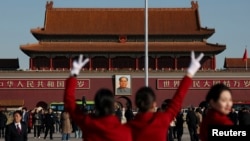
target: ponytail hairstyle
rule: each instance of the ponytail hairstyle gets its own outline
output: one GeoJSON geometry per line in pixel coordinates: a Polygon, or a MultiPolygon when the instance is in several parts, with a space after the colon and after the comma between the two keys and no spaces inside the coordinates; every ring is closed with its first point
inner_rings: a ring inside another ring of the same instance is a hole
{"type": "Polygon", "coordinates": [[[115,112],[114,102],[115,102],[113,93],[108,89],[101,89],[99,90],[98,90],[95,96],[95,100],[94,98],[95,104],[95,116],[100,117],[101,117],[114,114],[115,112]]]}
{"type": "Polygon", "coordinates": [[[153,92],[152,88],[148,87],[143,87],[139,89],[136,93],[135,101],[136,105],[139,110],[139,112],[145,112],[149,111],[156,99],[156,97],[154,91],[153,92]]]}

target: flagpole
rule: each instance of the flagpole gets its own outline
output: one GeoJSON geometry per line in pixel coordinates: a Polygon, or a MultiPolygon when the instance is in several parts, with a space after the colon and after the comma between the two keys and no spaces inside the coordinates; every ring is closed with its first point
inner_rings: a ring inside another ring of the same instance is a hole
{"type": "MultiPolygon", "coordinates": [[[[248,70],[247,67],[248,55],[246,58],[246,72],[248,70]]],[[[246,49],[247,51],[247,47],[246,45],[246,49]]]]}
{"type": "Polygon", "coordinates": [[[248,57],[246,60],[246,71],[247,69],[247,63],[248,57]]]}
{"type": "Polygon", "coordinates": [[[148,0],[145,0],[145,68],[144,66],[145,72],[145,86],[148,86],[148,0]]]}

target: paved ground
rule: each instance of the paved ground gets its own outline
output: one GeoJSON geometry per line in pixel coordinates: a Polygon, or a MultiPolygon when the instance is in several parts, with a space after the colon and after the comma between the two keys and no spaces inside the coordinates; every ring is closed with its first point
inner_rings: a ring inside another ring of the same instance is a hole
{"type": "MultiPolygon", "coordinates": [[[[42,132],[41,137],[40,139],[36,139],[34,138],[32,133],[28,135],[29,139],[28,137],[28,141],[37,141],[42,140],[46,141],[44,139],[43,140],[44,135],[42,132]]],[[[182,141],[190,141],[188,132],[187,128],[184,128],[184,133],[182,139],[182,141]]],[[[54,139],[52,140],[56,141],[60,141],[61,139],[61,134],[59,133],[55,133],[54,135],[54,139]]],[[[71,136],[70,141],[81,141],[81,139],[78,139],[74,138],[74,134],[72,132],[71,136]]],[[[51,141],[47,136],[47,140],[46,138],[47,141],[51,141]]],[[[4,141],[4,139],[0,139],[0,141],[4,141]]],[[[174,140],[177,141],[177,139],[174,140]]]]}

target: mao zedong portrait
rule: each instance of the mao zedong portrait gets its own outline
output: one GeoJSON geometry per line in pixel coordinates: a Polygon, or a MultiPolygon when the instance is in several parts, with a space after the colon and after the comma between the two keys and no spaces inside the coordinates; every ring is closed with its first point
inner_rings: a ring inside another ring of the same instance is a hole
{"type": "Polygon", "coordinates": [[[122,76],[119,78],[119,86],[116,90],[116,94],[120,95],[127,94],[125,95],[130,94],[131,94],[131,88],[128,87],[129,80],[128,77],[122,76]]]}

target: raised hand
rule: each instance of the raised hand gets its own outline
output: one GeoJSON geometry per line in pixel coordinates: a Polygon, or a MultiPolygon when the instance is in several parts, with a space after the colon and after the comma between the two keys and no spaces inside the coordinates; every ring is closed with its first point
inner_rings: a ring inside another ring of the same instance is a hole
{"type": "Polygon", "coordinates": [[[187,73],[192,76],[196,75],[195,74],[199,69],[201,66],[200,61],[203,57],[204,55],[202,52],[196,59],[195,56],[194,51],[192,51],[191,54],[191,62],[187,70],[187,73]]]}
{"type": "Polygon", "coordinates": [[[71,77],[72,76],[76,76],[79,75],[80,71],[84,65],[85,66],[89,61],[89,58],[87,58],[83,60],[83,55],[81,54],[78,59],[79,60],[74,60],[73,62],[73,66],[71,71],[70,72],[71,77]]]}

